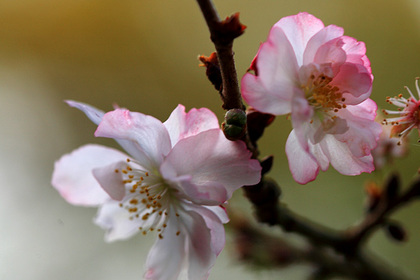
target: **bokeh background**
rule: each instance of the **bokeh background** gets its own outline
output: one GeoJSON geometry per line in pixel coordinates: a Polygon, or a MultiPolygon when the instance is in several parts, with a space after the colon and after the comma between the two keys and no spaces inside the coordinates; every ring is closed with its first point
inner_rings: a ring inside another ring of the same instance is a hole
{"type": "MultiPolygon", "coordinates": [[[[209,55],[213,50],[206,25],[194,0],[161,1],[151,0],[0,0],[0,126],[1,130],[0,147],[0,280],[43,279],[79,280],[102,279],[141,279],[145,258],[155,236],[137,236],[127,241],[108,244],[103,241],[103,231],[92,223],[96,209],[69,206],[49,184],[54,162],[62,155],[86,143],[97,143],[116,146],[112,140],[93,138],[95,126],[80,112],[65,105],[62,100],[71,99],[85,102],[105,110],[111,110],[114,103],[165,120],[179,102],[188,107],[209,107],[222,119],[223,113],[218,95],[206,79],[203,68],[198,67],[197,55],[209,55]]],[[[240,0],[214,1],[222,17],[240,11],[242,22],[248,26],[244,35],[236,40],[234,46],[239,76],[244,74],[261,42],[265,40],[271,26],[282,17],[304,11],[312,13],[328,24],[343,26],[346,34],[366,42],[375,78],[372,97],[382,107],[386,106],[385,96],[402,93],[404,84],[414,89],[414,78],[420,75],[420,0],[385,1],[381,0],[326,0],[322,1],[300,0],[240,0]]],[[[299,185],[292,180],[284,153],[284,144],[291,126],[285,118],[278,117],[261,141],[262,155],[275,154],[275,167],[270,174],[282,185],[284,202],[301,214],[335,228],[345,228],[362,218],[364,195],[363,186],[368,179],[383,180],[389,171],[352,177],[341,176],[332,169],[319,175],[316,181],[304,186],[299,185]]],[[[369,243],[369,247],[393,266],[415,279],[420,279],[420,205],[413,204],[395,213],[393,217],[402,221],[409,233],[409,241],[400,245],[390,241],[379,231],[369,243]]],[[[211,274],[210,279],[302,279],[312,268],[303,265],[272,271],[256,270],[237,261],[232,241],[228,243],[211,274]]],[[[409,155],[395,164],[394,168],[401,172],[405,186],[414,178],[419,166],[420,146],[417,142],[417,135],[412,135],[409,155]]],[[[251,213],[250,206],[239,190],[230,206],[251,213]]]]}

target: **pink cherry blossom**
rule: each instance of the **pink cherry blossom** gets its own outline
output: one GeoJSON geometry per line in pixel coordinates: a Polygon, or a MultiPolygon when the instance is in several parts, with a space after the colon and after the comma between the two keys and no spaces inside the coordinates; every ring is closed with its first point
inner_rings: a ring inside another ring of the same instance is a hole
{"type": "Polygon", "coordinates": [[[247,73],[241,81],[243,97],[249,105],[262,112],[277,115],[290,115],[293,127],[286,144],[286,152],[293,177],[299,183],[304,184],[315,179],[320,169],[326,171],[330,164],[339,172],[346,175],[357,175],[363,172],[372,172],[374,168],[371,150],[375,147],[381,131],[381,126],[374,122],[377,106],[369,97],[371,93],[373,77],[368,59],[365,54],[366,50],[364,43],[343,35],[343,29],[333,25],[325,27],[321,20],[307,13],[301,13],[282,19],[273,26],[266,42],[262,44],[251,66],[254,73],[247,73]]]}
{"type": "Polygon", "coordinates": [[[415,85],[418,97],[418,99],[416,98],[408,87],[404,87],[408,92],[410,96],[408,99],[404,98],[402,94],[392,98],[390,97],[387,98],[387,102],[398,107],[398,110],[382,110],[387,115],[399,115],[399,116],[391,118],[384,119],[383,123],[387,125],[392,125],[390,137],[398,136],[400,139],[397,144],[400,146],[406,137],[413,129],[417,128],[420,136],[420,89],[418,83],[419,78],[416,78],[415,85]]]}
{"type": "Polygon", "coordinates": [[[99,212],[94,222],[106,230],[106,240],[111,241],[128,238],[137,233],[156,232],[158,238],[149,253],[146,264],[145,279],[160,280],[177,280],[182,270],[189,280],[207,279],[209,271],[224,246],[225,238],[223,224],[228,221],[223,205],[240,186],[259,183],[261,168],[257,160],[250,159],[251,155],[243,142],[227,140],[220,129],[216,116],[208,109],[192,109],[187,113],[181,104],[174,110],[166,122],[162,123],[154,117],[118,108],[111,112],[105,113],[88,105],[68,100],[68,104],[81,110],[98,126],[94,136],[114,138],[126,150],[129,155],[111,148],[98,145],[86,145],[64,156],[56,162],[52,179],[52,184],[69,203],[85,206],[99,206],[99,212]]]}

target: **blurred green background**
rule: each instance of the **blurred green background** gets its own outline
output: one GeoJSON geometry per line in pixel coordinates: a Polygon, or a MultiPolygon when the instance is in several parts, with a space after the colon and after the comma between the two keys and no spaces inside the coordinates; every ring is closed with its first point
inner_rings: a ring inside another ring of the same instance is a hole
{"type": "MultiPolygon", "coordinates": [[[[88,103],[105,110],[112,110],[112,103],[165,120],[179,102],[189,109],[193,107],[209,107],[222,119],[224,113],[218,95],[207,80],[197,58],[199,54],[209,55],[213,50],[208,31],[197,5],[193,0],[162,1],[150,0],[22,0],[18,1],[0,0],[0,124],[2,135],[0,139],[0,176],[2,191],[0,198],[0,279],[10,280],[33,279],[87,280],[92,279],[141,279],[145,257],[155,237],[137,236],[128,241],[109,244],[103,243],[103,231],[91,223],[96,210],[68,205],[49,184],[54,163],[61,155],[89,142],[116,146],[112,140],[93,138],[95,126],[80,112],[65,105],[62,100],[72,99],[88,103]]],[[[244,35],[237,39],[234,46],[239,77],[243,75],[272,25],[282,17],[304,11],[312,13],[326,23],[344,27],[346,34],[366,43],[375,78],[372,97],[381,107],[385,106],[385,96],[399,94],[405,84],[414,90],[414,78],[420,75],[420,0],[385,1],[381,0],[325,0],[321,1],[301,0],[238,0],[214,1],[222,17],[239,11],[242,22],[248,26],[244,35]]],[[[271,174],[282,185],[284,202],[300,213],[334,228],[345,228],[362,217],[364,196],[363,186],[367,179],[383,180],[387,174],[364,175],[356,177],[341,176],[331,168],[328,172],[320,174],[315,182],[302,186],[294,182],[288,169],[283,147],[291,126],[283,117],[278,117],[261,142],[262,155],[275,154],[275,166],[271,174]]],[[[413,278],[420,278],[420,224],[419,217],[420,205],[413,204],[395,213],[393,217],[402,221],[409,233],[410,241],[400,245],[390,241],[380,232],[370,241],[369,247],[391,264],[413,278]]],[[[272,271],[254,271],[235,260],[232,245],[228,244],[213,269],[209,279],[302,279],[311,268],[302,266],[272,271]]],[[[395,169],[401,172],[405,186],[413,179],[419,167],[420,145],[412,134],[409,157],[396,161],[395,169]]],[[[246,209],[251,207],[239,191],[230,206],[246,209]]]]}

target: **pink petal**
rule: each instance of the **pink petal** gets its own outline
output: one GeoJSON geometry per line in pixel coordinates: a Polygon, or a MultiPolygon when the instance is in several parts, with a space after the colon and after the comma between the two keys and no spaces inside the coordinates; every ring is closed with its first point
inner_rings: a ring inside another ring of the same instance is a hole
{"type": "MultiPolygon", "coordinates": [[[[371,75],[371,65],[369,60],[366,55],[366,47],[364,42],[360,42],[353,38],[348,36],[344,36],[340,39],[342,39],[344,43],[343,48],[347,55],[347,59],[346,62],[349,62],[363,65],[368,71],[371,75]]],[[[373,80],[373,75],[372,78],[373,80]]]]}
{"type": "Polygon", "coordinates": [[[126,159],[126,155],[116,150],[98,145],[85,145],[69,154],[64,155],[55,164],[52,179],[52,184],[59,192],[63,198],[71,204],[89,206],[94,206],[99,205],[110,199],[107,193],[102,189],[92,173],[93,168],[102,167],[121,160],[126,159]]]}
{"type": "Polygon", "coordinates": [[[314,125],[310,123],[314,113],[313,107],[309,105],[309,104],[302,91],[295,89],[294,91],[295,93],[293,98],[292,107],[292,112],[291,117],[292,123],[296,137],[300,145],[305,151],[309,151],[308,141],[309,133],[310,135],[314,125]]]}
{"type": "Polygon", "coordinates": [[[188,113],[185,113],[185,107],[182,105],[178,105],[171,114],[169,118],[163,123],[165,126],[170,136],[172,145],[173,146],[181,139],[194,135],[207,130],[212,129],[219,128],[219,123],[217,118],[213,112],[206,108],[194,109],[196,108],[191,109],[188,113]]]}
{"type": "Polygon", "coordinates": [[[373,159],[371,155],[360,157],[355,156],[347,145],[347,144],[337,140],[333,135],[326,135],[322,142],[320,143],[324,152],[330,160],[332,166],[339,172],[344,175],[358,175],[365,171],[369,173],[374,170],[373,159]]]}
{"type": "Polygon", "coordinates": [[[291,133],[290,133],[286,143],[286,152],[289,164],[290,170],[295,181],[301,184],[305,184],[315,179],[319,172],[319,166],[315,159],[308,153],[303,150],[293,129],[291,133]]]}
{"type": "Polygon", "coordinates": [[[88,118],[94,123],[97,125],[101,122],[102,118],[105,113],[102,111],[94,107],[84,103],[70,100],[66,100],[65,102],[70,106],[78,109],[85,113],[88,118]]]}
{"type": "Polygon", "coordinates": [[[297,77],[297,70],[298,68],[295,54],[290,43],[281,29],[273,27],[271,31],[267,42],[261,45],[256,62],[258,71],[258,77],[248,72],[243,78],[241,83],[242,93],[243,97],[247,103],[259,111],[279,115],[286,114],[291,111],[291,100],[297,77]]]}
{"type": "Polygon", "coordinates": [[[101,187],[105,190],[112,199],[119,201],[123,199],[125,195],[125,185],[123,182],[123,178],[121,170],[124,169],[127,165],[126,161],[119,161],[103,167],[98,168],[94,168],[92,171],[93,175],[99,183],[101,187]]]}
{"type": "Polygon", "coordinates": [[[342,142],[346,142],[354,156],[361,157],[370,155],[372,150],[376,147],[377,143],[382,132],[382,128],[380,124],[374,121],[377,107],[375,101],[368,99],[358,105],[354,106],[347,106],[347,108],[339,110],[338,114],[341,118],[345,118],[350,129],[345,134],[336,135],[336,138],[342,142]]]}
{"type": "Polygon", "coordinates": [[[340,38],[329,41],[329,42],[321,46],[318,50],[315,55],[315,63],[325,67],[327,66],[329,71],[333,73],[331,76],[324,72],[328,76],[332,77],[336,75],[339,71],[341,66],[346,60],[346,54],[342,47],[343,44],[340,38]]]}
{"type": "Polygon", "coordinates": [[[117,109],[105,114],[95,133],[95,136],[100,137],[106,137],[118,139],[128,140],[133,142],[137,149],[134,151],[130,151],[137,161],[139,161],[142,166],[148,169],[158,168],[165,155],[167,155],[171,148],[171,143],[168,132],[163,124],[154,117],[121,109],[117,109]]]}
{"type": "Polygon", "coordinates": [[[301,66],[303,63],[303,55],[306,48],[309,40],[319,31],[325,27],[322,21],[310,14],[306,13],[299,13],[299,14],[282,18],[281,20],[274,25],[274,28],[278,28],[282,29],[293,48],[294,52],[296,55],[298,65],[301,66]]]}
{"type": "MultiPolygon", "coordinates": [[[[147,270],[144,276],[144,279],[151,280],[177,280],[184,263],[187,256],[185,249],[186,235],[185,230],[180,230],[179,219],[175,215],[174,211],[169,211],[168,221],[162,239],[157,239],[149,252],[146,263],[146,268],[147,270]],[[177,231],[181,231],[179,235],[177,235],[177,231]]],[[[185,214],[180,217],[184,218],[185,214]]],[[[193,278],[188,280],[194,280],[193,278]]]]}
{"type": "Polygon", "coordinates": [[[350,105],[355,105],[363,101],[369,97],[371,93],[372,87],[372,77],[365,67],[359,64],[345,63],[341,66],[338,74],[334,78],[330,84],[337,86],[343,94],[343,96],[345,99],[345,104],[350,105]]]}
{"type": "Polygon", "coordinates": [[[135,234],[139,232],[139,222],[136,220],[130,219],[130,213],[125,209],[120,207],[118,201],[109,201],[101,206],[98,211],[97,215],[94,222],[99,226],[106,231],[105,237],[105,241],[112,242],[118,240],[123,240],[129,238],[135,234]]]}
{"type": "MultiPolygon", "coordinates": [[[[190,183],[188,189],[184,189],[186,194],[193,195],[192,200],[197,199],[213,200],[214,205],[224,203],[221,199],[227,195],[226,199],[229,199],[234,191],[244,185],[252,185],[259,182],[261,168],[258,161],[250,158],[251,154],[246,148],[245,144],[240,141],[230,141],[226,139],[220,129],[214,129],[206,131],[194,136],[180,140],[173,148],[165,160],[160,169],[162,176],[169,181],[176,182],[178,177],[187,179],[182,181],[187,182],[190,176],[190,183]],[[195,187],[196,191],[190,192],[191,187],[195,187]],[[214,185],[214,190],[208,186],[214,185]]],[[[187,184],[182,184],[181,188],[187,184]]]]}
{"type": "Polygon", "coordinates": [[[343,42],[339,39],[344,34],[343,28],[333,25],[329,25],[318,32],[309,40],[303,55],[303,65],[315,62],[319,64],[325,63],[340,62],[344,62],[346,58],[346,54],[342,49],[343,42]]]}

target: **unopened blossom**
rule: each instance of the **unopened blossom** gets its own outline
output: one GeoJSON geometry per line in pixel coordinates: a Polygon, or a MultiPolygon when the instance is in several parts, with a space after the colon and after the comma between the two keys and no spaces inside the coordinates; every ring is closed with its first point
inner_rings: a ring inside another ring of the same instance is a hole
{"type": "Polygon", "coordinates": [[[417,128],[420,136],[420,89],[418,83],[420,78],[416,78],[415,82],[415,86],[417,93],[417,98],[408,87],[404,87],[408,92],[410,96],[406,98],[401,94],[395,97],[387,97],[387,102],[398,107],[398,110],[383,110],[384,115],[398,115],[395,117],[383,119],[383,124],[388,125],[392,125],[390,137],[399,137],[398,145],[401,145],[406,137],[413,129],[417,128]]]}
{"type": "Polygon", "coordinates": [[[334,25],[324,26],[321,20],[307,13],[300,13],[282,19],[273,26],[266,41],[261,46],[250,67],[254,73],[249,72],[241,79],[242,94],[247,103],[258,111],[275,115],[286,115],[290,116],[293,127],[286,144],[286,152],[293,177],[297,182],[304,184],[315,179],[320,169],[326,171],[330,164],[339,172],[346,175],[357,175],[363,172],[372,172],[374,167],[371,151],[375,147],[381,131],[380,125],[374,121],[376,114],[377,106],[369,97],[371,93],[373,77],[369,61],[366,55],[365,44],[343,34],[343,29],[334,25]]]}
{"type": "Polygon", "coordinates": [[[98,206],[99,210],[94,222],[106,230],[106,240],[111,241],[128,238],[137,233],[155,232],[158,238],[148,254],[144,279],[159,280],[175,280],[179,278],[180,273],[190,280],[207,279],[209,271],[224,246],[225,236],[223,225],[228,219],[222,205],[229,199],[234,191],[243,185],[257,184],[259,180],[261,168],[257,160],[250,159],[250,153],[243,142],[233,142],[226,139],[219,127],[217,117],[208,109],[193,109],[186,113],[183,106],[179,105],[164,123],[151,116],[118,108],[111,112],[105,113],[88,105],[68,100],[68,104],[81,110],[98,126],[94,136],[113,138],[127,151],[128,155],[115,149],[93,144],[86,145],[64,156],[56,162],[52,179],[52,184],[69,203],[84,206],[98,206]]]}

